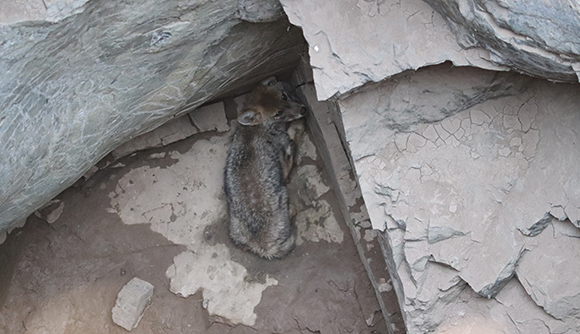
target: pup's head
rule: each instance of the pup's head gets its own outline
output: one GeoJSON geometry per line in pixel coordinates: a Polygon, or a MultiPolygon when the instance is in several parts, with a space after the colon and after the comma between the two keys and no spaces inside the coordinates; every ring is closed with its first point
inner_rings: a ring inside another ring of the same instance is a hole
{"type": "Polygon", "coordinates": [[[302,117],[306,114],[306,108],[301,104],[291,92],[290,86],[282,82],[278,82],[275,77],[270,77],[264,81],[250,93],[243,112],[237,118],[239,124],[250,126],[262,124],[268,126],[278,123],[289,122],[302,117]]]}

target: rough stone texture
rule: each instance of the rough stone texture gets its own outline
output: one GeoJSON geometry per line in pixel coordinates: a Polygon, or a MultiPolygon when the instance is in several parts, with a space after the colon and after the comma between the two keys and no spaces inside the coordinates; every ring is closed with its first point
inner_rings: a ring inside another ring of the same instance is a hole
{"type": "Polygon", "coordinates": [[[249,22],[270,22],[278,20],[285,16],[281,4],[277,1],[248,0],[238,0],[238,10],[240,18],[249,22]]]}
{"type": "Polygon", "coordinates": [[[490,51],[491,61],[499,65],[507,66],[515,70],[526,74],[557,81],[577,82],[580,77],[580,19],[580,6],[576,0],[563,0],[543,1],[539,0],[517,1],[495,0],[491,1],[471,0],[424,0],[444,17],[456,35],[459,43],[463,48],[482,47],[490,51]]]}
{"type": "Polygon", "coordinates": [[[187,115],[185,115],[171,120],[157,128],[149,132],[143,134],[125,143],[114,149],[111,153],[115,160],[138,151],[150,148],[161,147],[186,138],[198,132],[196,128],[191,123],[187,115]]]}
{"type": "MultiPolygon", "coordinates": [[[[437,122],[489,99],[513,95],[521,92],[525,89],[527,81],[525,77],[511,73],[484,71],[474,68],[465,68],[460,76],[452,66],[442,65],[430,70],[410,71],[397,76],[392,80],[387,80],[379,85],[369,87],[368,92],[363,91],[339,102],[341,108],[349,111],[342,114],[343,120],[353,159],[357,159],[378,153],[382,148],[381,144],[390,141],[397,132],[414,130],[419,124],[437,122]]],[[[440,132],[445,140],[443,133],[449,133],[445,128],[453,133],[459,129],[460,123],[447,121],[438,126],[430,128],[422,137],[436,141],[440,132]]],[[[422,146],[422,140],[419,135],[410,138],[408,145],[422,146]]],[[[399,145],[401,140],[406,141],[406,138],[397,137],[399,145]]],[[[478,119],[474,119],[475,123],[483,123],[478,119]]]]}
{"type": "Polygon", "coordinates": [[[226,119],[225,111],[223,102],[219,102],[206,106],[197,109],[189,113],[188,115],[192,122],[195,127],[201,132],[211,131],[226,132],[230,129],[226,119]]]}
{"type": "Polygon", "coordinates": [[[523,286],[534,301],[545,309],[547,313],[558,319],[571,323],[577,322],[580,317],[580,287],[578,283],[580,275],[580,267],[576,265],[574,254],[578,255],[580,251],[580,230],[570,225],[568,221],[559,221],[553,217],[545,231],[526,244],[527,251],[518,263],[516,273],[523,286]]]}
{"type": "Polygon", "coordinates": [[[303,28],[307,40],[319,99],[325,100],[336,94],[344,94],[370,81],[377,82],[402,71],[440,63],[449,60],[458,66],[474,66],[486,69],[511,69],[540,77],[558,81],[579,81],[576,73],[580,73],[579,6],[573,0],[539,1],[424,0],[399,1],[395,0],[346,0],[334,1],[330,4],[322,0],[281,0],[290,22],[303,28]]]}
{"type": "Polygon", "coordinates": [[[505,330],[510,333],[547,333],[545,327],[529,328],[519,324],[523,322],[550,322],[550,316],[562,321],[555,321],[560,333],[579,331],[578,303],[580,276],[571,262],[580,252],[580,240],[574,226],[579,226],[580,190],[578,186],[580,158],[577,146],[580,141],[579,87],[575,85],[556,85],[522,76],[440,65],[411,73],[405,73],[339,101],[349,143],[364,198],[374,227],[386,231],[385,245],[393,252],[386,256],[410,333],[424,333],[453,318],[449,310],[463,308],[461,318],[468,322],[487,307],[478,300],[463,305],[462,297],[469,289],[486,298],[498,298],[515,274],[531,298],[520,301],[509,299],[514,312],[519,312],[518,331],[505,330]],[[532,300],[546,312],[523,312],[536,307],[532,300]]]}
{"type": "Polygon", "coordinates": [[[448,333],[575,333],[579,331],[578,298],[579,275],[569,261],[580,253],[576,227],[580,227],[580,198],[578,145],[580,120],[578,86],[552,85],[511,73],[488,72],[471,68],[460,69],[440,66],[414,72],[404,71],[443,62],[499,70],[511,69],[552,80],[577,81],[574,71],[579,69],[577,4],[564,1],[425,1],[340,1],[336,2],[281,0],[290,21],[302,27],[307,38],[318,99],[336,98],[342,113],[344,130],[373,227],[386,231],[381,243],[405,319],[409,333],[436,331],[448,333]],[[447,15],[448,26],[440,13],[447,15]]]}
{"type": "Polygon", "coordinates": [[[199,108],[186,115],[173,119],[153,130],[143,134],[123,144],[115,149],[111,153],[114,160],[141,150],[158,147],[166,146],[172,143],[189,137],[197,133],[211,131],[225,132],[229,130],[229,126],[226,119],[223,102],[220,102],[199,108]]]}
{"type": "MultiPolygon", "coordinates": [[[[334,103],[317,101],[313,83],[307,81],[312,75],[308,66],[301,75],[296,75],[299,96],[303,97],[308,103],[309,108],[308,127],[313,135],[318,150],[331,179],[332,187],[337,195],[342,215],[345,217],[362,262],[372,283],[389,334],[404,333],[404,326],[394,291],[386,289],[381,290],[378,281],[382,280],[383,288],[390,277],[386,270],[380,249],[376,239],[376,234],[369,238],[367,237],[372,231],[366,207],[360,204],[362,200],[362,195],[354,176],[353,171],[337,129],[337,126],[332,119],[332,110],[337,109],[334,103]]],[[[372,323],[376,314],[366,311],[364,312],[369,315],[368,322],[372,323]]],[[[325,192],[330,189],[326,187],[321,190],[325,192]]],[[[310,147],[310,145],[303,145],[303,147],[310,147]]]]}
{"type": "Polygon", "coordinates": [[[19,22],[32,21],[40,21],[57,22],[75,14],[79,13],[83,11],[82,6],[89,0],[0,0],[0,26],[19,22]]]}
{"type": "Polygon", "coordinates": [[[310,58],[318,99],[325,100],[336,94],[343,94],[371,81],[377,82],[405,70],[436,64],[449,60],[458,66],[470,65],[490,69],[499,69],[503,68],[490,62],[490,52],[482,48],[463,49],[459,47],[451,30],[440,15],[421,0],[410,0],[406,1],[390,0],[383,1],[351,0],[342,0],[329,2],[324,0],[281,0],[282,4],[291,23],[301,27],[308,42],[310,58]]]}
{"type": "MultiPolygon", "coordinates": [[[[9,229],[19,220],[27,216],[77,180],[98,161],[119,145],[162,124],[172,118],[193,110],[209,100],[248,88],[264,77],[292,71],[304,46],[300,31],[284,20],[267,23],[250,23],[239,19],[238,0],[185,2],[179,1],[114,2],[93,0],[79,7],[83,2],[55,2],[55,6],[80,12],[54,23],[40,21],[16,23],[0,27],[0,77],[0,140],[4,145],[0,153],[0,217],[0,232],[9,229]]],[[[3,24],[46,17],[41,4],[2,1],[3,24]],[[20,6],[21,12],[11,6],[20,6]]]]}
{"type": "Polygon", "coordinates": [[[36,211],[35,214],[38,218],[44,219],[47,223],[51,224],[55,222],[59,218],[62,213],[64,209],[65,203],[61,201],[57,200],[52,200],[47,203],[44,207],[36,211]]]}
{"type": "Polygon", "coordinates": [[[347,139],[373,226],[386,232],[382,244],[409,333],[441,332],[554,333],[578,332],[577,290],[569,287],[580,285],[577,274],[567,259],[579,253],[578,238],[572,231],[579,226],[580,190],[577,167],[580,162],[577,146],[579,139],[578,88],[571,86],[553,86],[509,73],[489,72],[467,68],[460,70],[444,66],[400,74],[378,84],[369,85],[355,93],[356,89],[370,81],[379,81],[404,71],[449,60],[454,64],[499,69],[510,67],[519,71],[554,80],[574,81],[577,65],[575,8],[563,10],[567,3],[545,4],[482,2],[477,6],[465,0],[455,7],[448,1],[427,1],[443,14],[442,6],[452,8],[449,29],[440,15],[420,1],[340,1],[336,3],[283,0],[284,9],[293,23],[301,26],[308,41],[318,99],[338,97],[347,139]],[[549,242],[551,228],[559,223],[558,243],[549,242]],[[530,17],[540,7],[551,12],[530,17]],[[457,25],[455,15],[468,17],[457,25]],[[540,275],[554,267],[552,275],[540,275]]]}
{"type": "MultiPolygon", "coordinates": [[[[444,309],[439,310],[441,316],[447,319],[433,332],[437,334],[510,334],[514,333],[537,334],[548,334],[561,333],[570,334],[577,333],[575,329],[570,329],[569,325],[548,315],[540,308],[535,305],[518,280],[514,278],[509,281],[499,294],[495,298],[489,299],[481,298],[468,288],[461,290],[456,297],[456,303],[451,303],[444,309]]],[[[424,333],[424,331],[415,332],[409,331],[409,333],[424,333]]],[[[417,314],[418,319],[422,316],[417,314]]]]}
{"type": "Polygon", "coordinates": [[[149,303],[153,295],[154,286],[148,282],[135,277],[128,282],[121,290],[118,295],[115,305],[112,310],[112,318],[115,323],[128,331],[130,331],[137,326],[142,317],[146,307],[149,303]]]}
{"type": "Polygon", "coordinates": [[[224,246],[219,247],[213,246],[209,252],[195,253],[188,251],[180,254],[174,258],[174,264],[168,268],[166,276],[171,279],[170,291],[185,297],[192,295],[199,291],[203,291],[203,306],[213,315],[222,317],[224,321],[234,324],[254,325],[257,317],[253,309],[261,300],[263,291],[269,286],[278,284],[277,280],[267,277],[264,284],[248,282],[244,279],[248,276],[247,270],[240,264],[232,261],[224,260],[231,257],[228,249],[224,246]]]}

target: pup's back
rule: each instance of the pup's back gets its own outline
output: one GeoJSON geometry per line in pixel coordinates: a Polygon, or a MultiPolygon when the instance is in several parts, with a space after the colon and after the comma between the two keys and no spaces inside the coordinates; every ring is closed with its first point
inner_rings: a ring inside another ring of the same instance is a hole
{"type": "Polygon", "coordinates": [[[266,258],[281,258],[293,249],[295,241],[295,228],[290,223],[287,191],[285,185],[292,162],[294,144],[286,131],[288,122],[303,116],[306,110],[290,93],[284,84],[271,78],[266,80],[253,91],[248,98],[244,111],[238,118],[238,125],[232,139],[231,147],[227,158],[225,174],[225,191],[229,206],[230,222],[230,236],[237,245],[266,258]]]}

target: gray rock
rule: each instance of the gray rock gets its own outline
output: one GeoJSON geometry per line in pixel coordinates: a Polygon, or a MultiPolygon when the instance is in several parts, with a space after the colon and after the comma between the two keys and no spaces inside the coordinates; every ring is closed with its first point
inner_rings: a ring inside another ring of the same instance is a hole
{"type": "Polygon", "coordinates": [[[138,151],[150,148],[161,147],[186,138],[199,132],[192,124],[187,116],[182,116],[173,119],[165,123],[152,131],[143,134],[126,142],[115,149],[111,153],[114,159],[118,159],[138,151]]]}
{"type": "Polygon", "coordinates": [[[153,295],[154,286],[148,282],[135,277],[128,282],[121,290],[118,295],[115,305],[112,310],[112,318],[114,323],[122,327],[128,331],[130,331],[136,327],[141,319],[145,310],[153,295]]]}
{"type": "Polygon", "coordinates": [[[323,100],[352,91],[367,82],[377,82],[403,71],[450,61],[457,66],[475,66],[488,69],[503,69],[490,61],[490,52],[482,48],[462,49],[457,43],[454,35],[444,19],[424,2],[420,0],[360,0],[356,1],[346,0],[329,1],[321,0],[280,0],[292,24],[302,27],[304,35],[309,45],[309,52],[318,99],[323,100]]]}
{"type": "Polygon", "coordinates": [[[135,152],[151,148],[162,147],[189,137],[195,134],[210,131],[226,132],[230,130],[226,118],[223,102],[220,102],[198,108],[181,117],[177,117],[165,123],[152,131],[143,134],[123,144],[110,152],[115,160],[131,154],[135,152]]]}
{"type": "MultiPolygon", "coordinates": [[[[580,286],[580,276],[572,265],[562,265],[552,274],[562,278],[543,278],[542,274],[576,252],[579,238],[569,229],[580,223],[577,213],[580,187],[575,187],[580,163],[577,147],[580,123],[578,86],[554,84],[524,76],[466,68],[452,68],[441,65],[403,74],[369,87],[338,101],[362,192],[373,226],[386,231],[387,263],[405,316],[408,333],[423,333],[431,331],[454,318],[446,309],[458,309],[465,303],[459,297],[467,290],[493,301],[512,280],[515,274],[531,298],[511,302],[515,308],[530,310],[528,314],[518,313],[523,322],[544,321],[552,316],[562,320],[559,326],[573,332],[579,332],[578,291],[564,286],[580,286]],[[553,224],[553,214],[570,227],[558,233],[563,243],[551,241],[553,233],[547,229],[553,224]],[[546,311],[542,317],[535,313],[539,305],[546,311]]],[[[473,302],[474,310],[463,306],[465,314],[479,314],[482,304],[473,302]]],[[[544,333],[536,331],[503,329],[510,333],[544,333]]]]}
{"type": "Polygon", "coordinates": [[[555,318],[571,323],[579,321],[580,311],[578,307],[580,303],[580,285],[578,284],[580,275],[580,267],[576,265],[576,257],[570,255],[580,253],[580,243],[578,238],[571,237],[560,232],[572,224],[568,222],[562,222],[552,219],[546,230],[531,241],[527,247],[527,251],[522,257],[518,264],[516,271],[519,280],[531,298],[549,314],[555,318]]]}
{"type": "Polygon", "coordinates": [[[83,11],[83,6],[88,0],[18,0],[14,1],[4,1],[0,2],[0,26],[19,22],[32,21],[42,21],[57,22],[65,18],[83,11]]]}
{"type": "MultiPolygon", "coordinates": [[[[52,23],[37,21],[0,26],[0,78],[0,140],[3,144],[0,157],[0,231],[8,230],[17,220],[27,216],[77,180],[103,157],[123,143],[197,107],[210,100],[245,90],[264,77],[290,72],[297,63],[304,44],[300,29],[290,27],[286,20],[256,24],[246,22],[237,17],[238,1],[149,1],[134,3],[93,0],[80,7],[81,12],[52,23]]],[[[8,19],[8,23],[30,18],[25,16],[8,19]]]]}
{"type": "Polygon", "coordinates": [[[58,220],[64,209],[65,203],[59,200],[53,200],[48,202],[45,206],[35,212],[36,216],[44,220],[48,223],[51,224],[58,220]]]}
{"type": "Polygon", "coordinates": [[[227,122],[224,105],[223,101],[199,108],[189,113],[188,115],[194,125],[198,128],[200,132],[212,131],[225,132],[229,131],[229,126],[227,122]]]}
{"type": "Polygon", "coordinates": [[[514,70],[530,75],[555,81],[578,82],[578,73],[580,73],[580,23],[578,19],[580,8],[576,1],[543,1],[539,0],[517,1],[442,0],[424,0],[446,19],[455,34],[460,45],[466,49],[483,47],[491,52],[491,60],[496,64],[510,67],[514,70]]]}
{"type": "MultiPolygon", "coordinates": [[[[371,86],[348,98],[340,101],[341,107],[348,112],[343,113],[347,137],[351,146],[353,158],[358,159],[364,156],[377,153],[380,147],[376,142],[384,142],[396,132],[411,132],[418,124],[435,123],[487,100],[518,94],[525,90],[527,82],[526,78],[512,73],[493,72],[472,68],[465,68],[461,77],[457,77],[457,72],[452,66],[442,66],[432,69],[422,69],[414,73],[410,72],[399,75],[394,79],[375,86],[371,86]],[[373,108],[369,109],[370,104],[373,108]]],[[[415,150],[426,140],[435,142],[439,138],[445,140],[459,129],[459,124],[452,125],[448,120],[436,126],[425,129],[425,133],[406,139],[404,145],[409,145],[408,149],[415,150]]]]}
{"type": "Polygon", "coordinates": [[[281,5],[278,1],[249,0],[238,0],[238,9],[239,15],[241,19],[250,22],[271,22],[276,21],[284,17],[285,15],[281,5]]]}

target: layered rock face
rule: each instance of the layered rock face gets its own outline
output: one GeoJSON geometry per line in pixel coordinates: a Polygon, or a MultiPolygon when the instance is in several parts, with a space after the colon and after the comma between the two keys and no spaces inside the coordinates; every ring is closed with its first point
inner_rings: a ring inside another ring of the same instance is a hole
{"type": "Polygon", "coordinates": [[[286,22],[278,1],[270,1],[268,6],[257,8],[253,1],[162,1],[116,2],[94,0],[67,2],[0,2],[0,72],[2,80],[0,87],[0,162],[0,235],[73,183],[100,159],[125,141],[153,129],[174,117],[190,111],[211,99],[251,86],[268,75],[288,73],[297,65],[304,43],[300,30],[286,22]]]}
{"type": "Polygon", "coordinates": [[[579,169],[580,87],[576,84],[560,84],[504,71],[510,69],[555,81],[576,81],[574,72],[578,43],[573,41],[579,30],[567,19],[576,14],[563,10],[564,2],[556,3],[548,12],[545,2],[475,2],[429,1],[433,8],[423,1],[318,1],[282,0],[290,21],[302,27],[307,40],[319,99],[334,98],[342,114],[344,132],[373,226],[382,231],[386,263],[391,273],[409,333],[579,333],[580,280],[574,260],[580,253],[580,176],[579,169]],[[484,18],[492,28],[483,29],[483,23],[467,26],[476,18],[484,18]],[[477,31],[468,42],[463,42],[471,32],[477,31]],[[446,8],[455,10],[444,18],[446,8]]]}
{"type": "Polygon", "coordinates": [[[523,73],[555,81],[577,82],[580,71],[580,20],[580,4],[573,0],[531,1],[507,1],[495,0],[491,1],[471,0],[425,0],[444,17],[456,35],[459,43],[463,48],[482,47],[490,51],[491,59],[494,63],[506,66],[523,73]]]}
{"type": "Polygon", "coordinates": [[[472,48],[466,51],[457,45],[454,34],[441,16],[436,13],[425,3],[419,0],[405,1],[372,1],[360,0],[356,1],[344,0],[335,1],[330,5],[323,1],[293,0],[281,0],[291,22],[303,28],[304,35],[310,46],[310,57],[318,98],[324,100],[334,96],[341,96],[368,82],[377,82],[403,71],[441,63],[448,60],[459,66],[475,66],[489,69],[508,70],[492,63],[490,52],[483,48],[472,48]]]}
{"type": "MultiPolygon", "coordinates": [[[[580,198],[578,166],[580,159],[576,146],[580,139],[579,87],[572,85],[558,85],[530,79],[523,86],[508,88],[489,81],[493,73],[465,68],[450,69],[442,66],[410,74],[400,75],[372,90],[358,93],[340,102],[345,124],[360,124],[346,129],[364,198],[374,227],[386,230],[386,241],[391,249],[390,272],[398,274],[400,281],[399,291],[410,333],[420,332],[477,315],[491,316],[477,308],[494,308],[498,314],[494,321],[507,333],[545,333],[541,330],[523,330],[528,322],[543,321],[553,334],[561,327],[576,332],[580,329],[576,307],[580,293],[574,254],[580,254],[578,207],[580,198]],[[510,301],[516,305],[512,311],[500,302],[506,293],[503,289],[513,279],[510,289],[521,284],[535,303],[545,309],[546,315],[522,320],[523,326],[510,324],[514,311],[533,310],[534,304],[510,301]],[[488,299],[476,298],[469,307],[456,307],[458,313],[449,312],[448,306],[462,302],[455,298],[466,288],[488,299]],[[496,86],[509,97],[478,96],[480,91],[496,86]],[[433,116],[434,111],[447,112],[450,102],[459,105],[452,117],[433,116]],[[374,140],[374,149],[370,152],[368,142],[377,131],[381,132],[380,140],[374,140]],[[460,105],[451,92],[463,92],[464,104],[460,105]],[[407,104],[402,109],[390,109],[404,100],[407,104]],[[472,99],[479,99],[480,103],[469,106],[472,99]],[[415,122],[409,121],[410,115],[415,116],[415,122]]],[[[513,83],[522,77],[512,76],[513,83]]]]}

